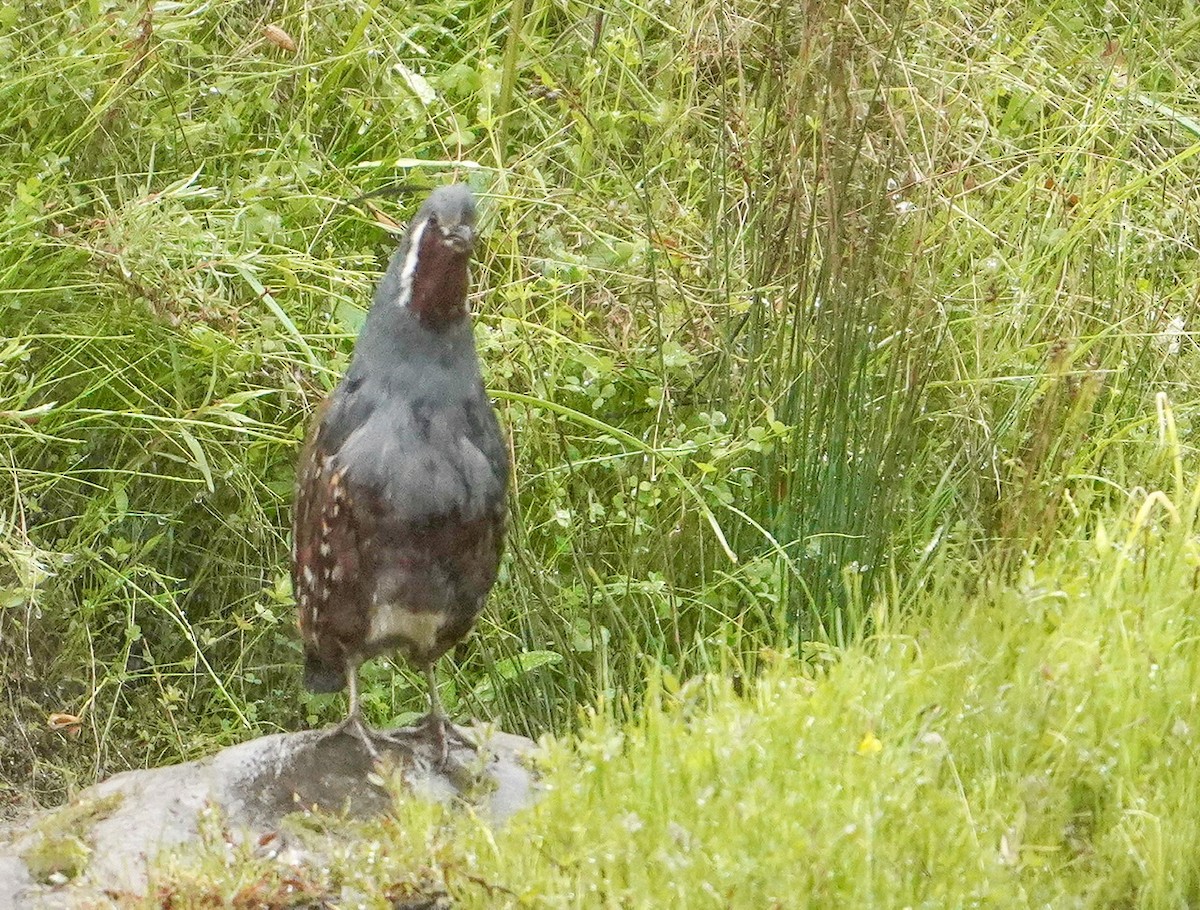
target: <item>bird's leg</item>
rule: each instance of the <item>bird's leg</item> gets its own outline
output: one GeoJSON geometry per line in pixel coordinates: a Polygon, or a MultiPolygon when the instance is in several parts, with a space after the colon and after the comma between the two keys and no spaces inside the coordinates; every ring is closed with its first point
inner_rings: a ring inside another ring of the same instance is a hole
{"type": "Polygon", "coordinates": [[[434,664],[429,664],[424,670],[429,690],[430,702],[430,712],[424,723],[431,736],[440,767],[445,769],[449,756],[449,739],[453,738],[462,744],[474,750],[478,747],[451,723],[442,704],[437,688],[434,664]]]}
{"type": "Polygon", "coordinates": [[[449,721],[441,702],[437,687],[434,667],[431,663],[425,669],[425,674],[428,686],[430,702],[430,712],[426,721],[426,725],[432,737],[439,767],[445,767],[448,758],[447,727],[449,721]]]}
{"type": "Polygon", "coordinates": [[[373,760],[378,761],[381,757],[375,745],[374,740],[381,737],[369,728],[362,716],[357,683],[357,664],[348,664],[346,672],[349,691],[349,710],[347,716],[339,723],[324,734],[323,738],[336,736],[345,733],[355,736],[362,743],[373,760]]]}

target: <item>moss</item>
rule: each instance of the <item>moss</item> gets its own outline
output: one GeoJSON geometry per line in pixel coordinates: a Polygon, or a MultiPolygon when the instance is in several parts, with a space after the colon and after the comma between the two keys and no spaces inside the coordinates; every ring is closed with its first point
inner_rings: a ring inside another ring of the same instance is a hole
{"type": "Polygon", "coordinates": [[[78,800],[47,816],[36,826],[31,844],[23,851],[22,856],[31,874],[40,882],[49,883],[58,878],[73,879],[83,872],[92,853],[91,832],[96,824],[111,815],[123,800],[123,794],[115,793],[102,798],[78,800]]]}

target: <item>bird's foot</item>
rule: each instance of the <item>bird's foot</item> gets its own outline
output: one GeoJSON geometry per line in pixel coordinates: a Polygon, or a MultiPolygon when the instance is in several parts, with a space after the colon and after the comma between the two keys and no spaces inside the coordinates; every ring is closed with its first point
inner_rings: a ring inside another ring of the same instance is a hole
{"type": "Polygon", "coordinates": [[[322,734],[322,740],[344,734],[352,736],[360,741],[374,762],[379,762],[382,757],[377,744],[382,743],[393,745],[401,743],[387,734],[370,728],[358,713],[351,713],[339,723],[322,734]]]}
{"type": "Polygon", "coordinates": [[[422,731],[432,743],[436,766],[440,770],[447,771],[451,756],[451,743],[478,753],[478,744],[459,729],[443,714],[434,712],[427,715],[422,725],[422,731]]]}

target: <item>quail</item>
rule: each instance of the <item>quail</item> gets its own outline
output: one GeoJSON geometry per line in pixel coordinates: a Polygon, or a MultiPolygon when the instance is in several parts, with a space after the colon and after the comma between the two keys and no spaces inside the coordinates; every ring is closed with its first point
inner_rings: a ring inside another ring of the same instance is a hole
{"type": "Polygon", "coordinates": [[[446,762],[448,736],[457,735],[443,709],[436,686],[434,662],[470,632],[495,581],[504,543],[509,460],[505,438],[483,384],[467,305],[468,269],[476,236],[474,198],[467,186],[453,185],[434,190],[419,209],[380,282],[344,378],[317,412],[298,466],[293,531],[292,573],[304,651],[304,684],[315,693],[330,693],[349,687],[349,714],[330,734],[351,732],[376,756],[372,740],[390,738],[366,726],[359,702],[356,671],[363,662],[384,653],[400,653],[426,676],[431,710],[425,723],[441,762],[446,762]]]}

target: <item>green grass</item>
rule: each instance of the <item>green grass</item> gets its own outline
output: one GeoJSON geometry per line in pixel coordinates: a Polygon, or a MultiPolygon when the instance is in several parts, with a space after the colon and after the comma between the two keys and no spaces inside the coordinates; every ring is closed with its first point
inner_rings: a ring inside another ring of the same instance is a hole
{"type": "MultiPolygon", "coordinates": [[[[457,716],[481,715],[517,732],[571,734],[595,704],[636,733],[650,679],[787,677],[770,655],[855,655],[883,596],[890,629],[937,594],[921,647],[960,645],[959,623],[976,622],[979,642],[995,618],[978,592],[1008,590],[1016,616],[1042,602],[1020,579],[1062,577],[1070,553],[1147,490],[1166,489],[1186,516],[1195,457],[1198,186],[1197,9],[1172,3],[888,2],[628,5],[431,3],[107,4],[0,5],[0,265],[0,660],[7,717],[0,727],[0,782],[50,803],[106,772],[195,757],[256,734],[332,721],[342,703],[302,694],[285,555],[295,454],[313,407],[343,371],[373,285],[415,197],[363,194],[467,178],[482,194],[486,240],[475,275],[478,342],[516,454],[512,545],[479,632],[440,668],[443,696],[457,716]],[[79,716],[76,737],[45,729],[53,711],[79,716]],[[269,23],[293,37],[295,53],[264,36],[269,23]]],[[[372,720],[400,722],[423,708],[422,681],[379,660],[363,675],[372,720]]]]}
{"type": "Polygon", "coordinates": [[[202,896],[221,895],[218,906],[255,893],[283,901],[282,879],[310,899],[324,894],[354,906],[388,907],[387,896],[444,893],[463,907],[934,907],[1179,908],[1200,901],[1200,870],[1195,861],[1200,783],[1195,704],[1200,685],[1200,618],[1195,540],[1171,518],[1171,501],[1157,496],[1088,537],[1081,536],[1011,582],[971,595],[952,585],[904,604],[881,598],[875,609],[873,634],[853,645],[804,663],[779,655],[743,695],[713,676],[684,682],[656,673],[636,722],[620,724],[605,710],[588,714],[577,739],[547,742],[542,756],[546,790],[541,802],[497,832],[461,809],[439,810],[400,796],[398,819],[356,827],[329,865],[298,877],[230,853],[225,842],[161,866],[159,897],[175,907],[205,906],[202,896]],[[363,842],[379,844],[370,862],[363,859],[363,842]]]}

